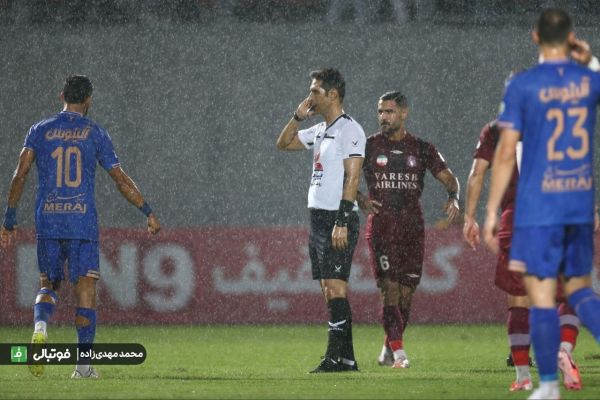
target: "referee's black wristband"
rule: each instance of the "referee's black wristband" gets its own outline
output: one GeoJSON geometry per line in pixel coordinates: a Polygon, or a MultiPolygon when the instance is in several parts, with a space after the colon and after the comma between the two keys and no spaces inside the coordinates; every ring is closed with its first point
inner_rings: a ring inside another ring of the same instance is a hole
{"type": "Polygon", "coordinates": [[[454,191],[450,192],[448,192],[448,197],[449,201],[450,199],[458,201],[459,200],[459,196],[458,192],[454,191]]]}
{"type": "Polygon", "coordinates": [[[342,199],[340,202],[339,208],[337,212],[335,221],[335,225],[341,227],[346,227],[348,224],[350,214],[353,210],[354,206],[354,202],[342,199]]]}
{"type": "Polygon", "coordinates": [[[147,204],[149,203],[144,202],[142,206],[138,208],[148,217],[152,212],[152,210],[151,207],[147,204]]]}
{"type": "Polygon", "coordinates": [[[293,117],[293,119],[299,122],[303,121],[303,119],[301,119],[297,113],[298,112],[294,112],[293,117]]]}

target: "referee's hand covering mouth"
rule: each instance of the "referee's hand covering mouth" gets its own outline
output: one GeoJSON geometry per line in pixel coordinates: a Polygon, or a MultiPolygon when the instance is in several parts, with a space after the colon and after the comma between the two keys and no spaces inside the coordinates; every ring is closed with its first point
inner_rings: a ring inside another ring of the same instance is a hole
{"type": "Polygon", "coordinates": [[[315,110],[316,106],[312,104],[312,101],[309,96],[300,103],[297,108],[296,113],[298,116],[300,120],[304,120],[308,118],[312,118],[315,114],[315,110]]]}

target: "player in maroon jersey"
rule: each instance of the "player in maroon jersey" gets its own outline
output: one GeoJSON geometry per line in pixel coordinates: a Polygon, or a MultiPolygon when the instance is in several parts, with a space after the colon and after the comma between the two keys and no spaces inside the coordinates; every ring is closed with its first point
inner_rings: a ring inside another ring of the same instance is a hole
{"type": "MultiPolygon", "coordinates": [[[[521,274],[508,270],[512,234],[513,216],[518,178],[518,165],[520,165],[520,147],[518,147],[517,164],[501,203],[502,211],[498,234],[500,248],[495,275],[495,285],[507,294],[508,311],[507,326],[512,361],[516,370],[516,379],[510,386],[509,391],[532,390],[533,386],[529,369],[529,350],[530,346],[529,323],[529,302],[521,274]]],[[[485,175],[491,166],[496,146],[499,140],[499,130],[494,121],[485,125],[480,134],[478,146],[474,154],[474,160],[466,186],[465,207],[463,234],[466,241],[474,249],[480,240],[479,227],[475,218],[477,205],[483,185],[485,175]]],[[[561,347],[566,353],[559,353],[559,357],[564,358],[559,364],[563,373],[563,379],[567,389],[581,389],[581,381],[578,370],[570,356],[576,342],[580,322],[573,309],[567,305],[561,294],[557,299],[560,303],[559,309],[561,328],[561,347]]]]}
{"type": "Polygon", "coordinates": [[[399,92],[387,92],[378,101],[378,118],[381,131],[368,138],[367,143],[363,171],[369,192],[369,197],[359,194],[359,206],[369,213],[366,231],[372,266],[381,294],[383,305],[383,326],[386,334],[385,341],[378,363],[402,369],[410,366],[403,346],[403,333],[408,323],[412,298],[421,278],[424,248],[424,220],[420,200],[424,185],[424,177],[427,170],[445,186],[449,198],[445,201],[444,209],[450,222],[454,222],[460,214],[458,202],[459,184],[457,179],[447,166],[443,158],[433,145],[407,132],[404,125],[409,111],[406,97],[399,92]]]}

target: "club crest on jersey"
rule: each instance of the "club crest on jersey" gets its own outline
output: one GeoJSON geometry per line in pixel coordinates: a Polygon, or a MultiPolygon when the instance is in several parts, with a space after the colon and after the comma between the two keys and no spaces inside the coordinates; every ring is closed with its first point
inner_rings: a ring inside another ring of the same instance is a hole
{"type": "Polygon", "coordinates": [[[407,157],[407,165],[410,167],[415,167],[417,165],[417,161],[415,156],[410,155],[410,156],[407,157]]]}
{"type": "Polygon", "coordinates": [[[380,167],[384,167],[386,166],[388,162],[388,158],[384,155],[379,155],[376,160],[377,165],[380,167]]]}

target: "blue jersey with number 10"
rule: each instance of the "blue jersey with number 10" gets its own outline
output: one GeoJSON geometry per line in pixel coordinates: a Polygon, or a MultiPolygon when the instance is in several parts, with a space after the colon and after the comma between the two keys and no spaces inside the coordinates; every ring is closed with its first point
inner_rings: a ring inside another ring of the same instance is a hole
{"type": "Polygon", "coordinates": [[[545,62],[515,76],[507,86],[498,122],[501,127],[513,129],[521,133],[523,149],[515,212],[515,227],[523,227],[580,224],[588,224],[594,222],[593,141],[597,105],[600,98],[600,75],[571,61],[545,62]]]}
{"type": "Polygon", "coordinates": [[[95,123],[77,113],[63,111],[55,116],[40,122],[32,126],[25,140],[24,147],[34,150],[38,176],[38,188],[36,204],[36,234],[39,239],[78,239],[98,241],[98,223],[94,197],[95,173],[97,161],[107,171],[119,165],[111,140],[107,132],[95,123]]]}

